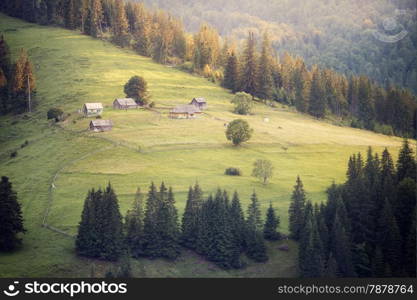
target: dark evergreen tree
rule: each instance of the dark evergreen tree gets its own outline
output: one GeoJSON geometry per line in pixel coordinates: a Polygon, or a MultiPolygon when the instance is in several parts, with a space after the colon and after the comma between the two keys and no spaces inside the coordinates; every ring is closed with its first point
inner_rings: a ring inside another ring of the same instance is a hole
{"type": "Polygon", "coordinates": [[[194,187],[190,187],[189,189],[187,201],[181,224],[182,231],[181,242],[183,246],[191,249],[195,249],[197,245],[198,231],[198,220],[203,200],[202,199],[203,193],[197,182],[194,187]]]}
{"type": "Polygon", "coordinates": [[[24,233],[25,231],[23,224],[23,219],[20,205],[17,199],[16,193],[13,189],[8,177],[2,176],[0,184],[0,218],[1,222],[0,231],[0,252],[7,252],[12,251],[21,246],[22,242],[18,235],[20,233],[24,233]]]}
{"type": "Polygon", "coordinates": [[[352,261],[352,256],[350,244],[346,231],[339,219],[338,213],[336,212],[335,218],[333,223],[330,241],[331,252],[334,253],[335,258],[339,267],[340,272],[342,277],[352,277],[356,275],[354,269],[352,261]]]}
{"type": "Polygon", "coordinates": [[[240,90],[252,95],[253,97],[257,94],[258,88],[257,80],[258,76],[258,67],[256,55],[256,42],[255,37],[253,32],[250,32],[247,41],[246,47],[244,52],[242,64],[242,68],[241,83],[240,90]]]}
{"type": "Polygon", "coordinates": [[[227,62],[224,73],[223,87],[229,89],[234,93],[238,91],[239,83],[239,71],[238,60],[234,52],[235,51],[232,51],[227,60],[227,62]]]}
{"type": "Polygon", "coordinates": [[[402,147],[400,151],[397,163],[397,172],[398,182],[399,182],[406,178],[412,178],[410,179],[416,180],[416,163],[413,150],[412,149],[409,144],[409,142],[406,138],[403,143],[402,147]]]}
{"type": "Polygon", "coordinates": [[[333,253],[330,253],[329,258],[327,261],[323,275],[324,277],[331,278],[336,278],[340,276],[339,269],[337,262],[333,255],[333,253]]]}
{"type": "Polygon", "coordinates": [[[76,250],[78,255],[113,261],[118,259],[125,249],[124,244],[122,218],[120,213],[116,194],[110,184],[103,190],[94,191],[94,189],[89,192],[85,201],[77,236],[76,243],[76,250]]]}
{"type": "Polygon", "coordinates": [[[144,212],[143,195],[139,187],[136,192],[135,199],[133,203],[132,209],[127,212],[125,219],[126,243],[130,250],[130,252],[133,257],[141,257],[144,253],[144,212]]]}
{"type": "Polygon", "coordinates": [[[258,87],[257,92],[257,96],[261,99],[271,99],[272,97],[273,88],[272,65],[272,60],[271,47],[268,35],[265,32],[262,45],[261,54],[259,60],[259,68],[257,82],[258,80],[257,87],[258,87]]]}
{"type": "Polygon", "coordinates": [[[294,187],[288,214],[289,214],[289,229],[291,237],[296,240],[300,239],[301,232],[304,222],[304,211],[305,207],[306,197],[302,182],[299,176],[297,178],[296,184],[294,187]]]}
{"type": "Polygon", "coordinates": [[[178,222],[178,218],[177,211],[175,207],[175,201],[172,189],[170,187],[167,193],[163,182],[161,185],[159,196],[161,205],[158,212],[157,217],[157,231],[158,239],[160,242],[160,249],[158,249],[158,256],[163,257],[170,259],[176,259],[180,255],[179,240],[180,235],[178,222]]]}
{"type": "Polygon", "coordinates": [[[264,228],[263,232],[265,240],[278,240],[280,237],[279,231],[278,233],[277,231],[278,226],[279,228],[280,220],[278,216],[276,216],[274,208],[272,207],[272,203],[270,203],[270,205],[267,211],[265,225],[264,223],[264,228]]]}
{"type": "Polygon", "coordinates": [[[240,200],[237,192],[235,190],[229,211],[229,215],[231,223],[231,229],[234,241],[234,246],[239,252],[243,252],[245,248],[245,231],[246,227],[244,215],[243,211],[241,207],[240,200]]]}
{"type": "Polygon", "coordinates": [[[246,226],[246,253],[248,257],[258,262],[264,262],[268,260],[268,258],[262,232],[262,224],[260,207],[259,202],[257,196],[254,191],[251,197],[251,201],[248,207],[246,226]]]}
{"type": "Polygon", "coordinates": [[[416,277],[416,209],[414,209],[414,212],[412,216],[412,220],[409,232],[405,242],[405,253],[404,251],[405,256],[404,263],[406,272],[409,277],[416,277]]]}
{"type": "Polygon", "coordinates": [[[157,231],[158,220],[157,216],[160,208],[160,203],[157,190],[153,182],[152,182],[147,196],[146,207],[144,221],[144,250],[145,256],[152,258],[159,257],[160,241],[157,231]]]}
{"type": "Polygon", "coordinates": [[[326,104],[324,96],[323,83],[322,85],[320,73],[318,70],[313,71],[310,93],[309,112],[309,113],[314,116],[318,118],[322,118],[325,116],[326,110],[326,104]]]}

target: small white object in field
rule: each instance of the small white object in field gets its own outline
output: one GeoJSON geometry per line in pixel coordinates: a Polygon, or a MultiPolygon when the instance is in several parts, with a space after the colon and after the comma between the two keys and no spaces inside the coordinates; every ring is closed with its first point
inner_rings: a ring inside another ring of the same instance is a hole
{"type": "Polygon", "coordinates": [[[268,123],[269,122],[269,118],[265,117],[264,120],[264,122],[268,123]]]}

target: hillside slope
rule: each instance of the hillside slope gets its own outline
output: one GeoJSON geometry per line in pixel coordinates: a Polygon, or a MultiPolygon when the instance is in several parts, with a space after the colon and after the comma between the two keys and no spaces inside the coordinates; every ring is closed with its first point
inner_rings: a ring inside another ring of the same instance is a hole
{"type": "MultiPolygon", "coordinates": [[[[322,202],[325,198],[325,189],[333,181],[344,181],[347,158],[354,152],[365,151],[368,146],[373,146],[378,152],[387,146],[395,156],[401,143],[400,139],[349,128],[334,126],[291,111],[286,107],[272,108],[256,104],[254,115],[244,117],[254,129],[254,138],[243,147],[235,148],[226,141],[224,134],[224,124],[238,117],[231,112],[230,93],[207,80],[155,63],[128,50],[119,49],[108,43],[62,29],[36,26],[0,14],[0,31],[4,33],[13,53],[22,47],[26,48],[36,68],[39,107],[36,112],[28,116],[0,117],[0,173],[10,177],[22,203],[27,233],[24,237],[24,248],[13,254],[0,254],[0,276],[89,276],[92,263],[96,265],[96,276],[104,273],[106,264],[78,258],[74,255],[73,239],[41,227],[48,211],[46,223],[71,235],[75,234],[86,192],[91,187],[103,186],[110,181],[116,189],[123,214],[129,208],[138,185],[145,191],[152,180],[158,183],[163,180],[174,188],[179,211],[183,211],[188,186],[197,180],[207,194],[221,187],[230,191],[239,190],[244,208],[248,203],[250,195],[255,188],[265,210],[271,200],[282,220],[282,230],[286,231],[288,205],[293,184],[297,175],[301,176],[311,199],[322,202]],[[133,75],[142,75],[148,82],[151,95],[157,106],[155,112],[139,110],[126,112],[113,110],[111,104],[114,98],[123,96],[123,85],[133,75]],[[77,112],[84,102],[102,102],[105,106],[104,119],[113,119],[115,126],[112,131],[100,134],[89,133],[86,129],[90,120],[80,116],[77,112]],[[172,120],[167,117],[167,109],[174,105],[186,103],[196,96],[206,97],[210,106],[204,116],[195,120],[172,120]],[[253,162],[259,158],[268,158],[274,163],[275,175],[268,185],[263,185],[250,175],[253,162]],[[59,106],[72,115],[62,126],[51,126],[46,120],[46,110],[53,106],[59,106]],[[231,166],[242,168],[243,176],[236,178],[223,175],[224,169],[231,166]],[[10,153],[17,150],[17,158],[10,158],[10,153]],[[20,149],[26,139],[30,145],[20,149]]],[[[296,245],[291,244],[289,253],[276,251],[277,243],[269,244],[270,261],[266,265],[251,264],[244,270],[227,272],[219,269],[188,252],[176,263],[142,260],[133,262],[135,276],[191,277],[198,276],[238,276],[275,277],[296,275],[296,245]]]]}

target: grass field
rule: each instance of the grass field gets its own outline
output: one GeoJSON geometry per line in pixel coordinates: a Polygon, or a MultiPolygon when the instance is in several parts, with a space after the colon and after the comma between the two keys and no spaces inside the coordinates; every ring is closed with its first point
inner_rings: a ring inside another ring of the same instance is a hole
{"type": "MultiPolygon", "coordinates": [[[[251,192],[256,189],[264,210],[271,201],[281,218],[282,231],[287,231],[287,213],[291,192],[297,175],[301,175],[310,200],[325,201],[325,190],[333,181],[340,183],[344,181],[347,160],[350,155],[371,146],[379,152],[387,146],[395,157],[402,140],[366,131],[332,125],[294,112],[288,107],[271,108],[257,103],[253,116],[244,116],[254,130],[254,137],[242,147],[232,147],[224,136],[224,124],[235,119],[230,102],[232,96],[229,92],[206,80],[153,62],[130,51],[117,48],[109,43],[58,28],[42,27],[0,15],[0,28],[15,55],[22,46],[27,49],[36,69],[38,110],[29,116],[0,117],[0,173],[11,178],[22,204],[27,229],[22,250],[12,254],[0,254],[0,277],[37,276],[89,276],[93,264],[97,276],[103,275],[108,263],[77,258],[74,254],[72,239],[41,227],[44,211],[51,203],[47,223],[71,234],[75,234],[86,192],[92,187],[105,186],[109,180],[116,189],[123,214],[129,208],[138,185],[145,191],[151,181],[160,182],[173,186],[179,211],[184,210],[187,187],[198,180],[207,195],[220,187],[232,192],[238,189],[244,208],[248,203],[251,192]],[[110,107],[115,97],[123,97],[123,85],[133,75],[143,76],[147,81],[157,112],[141,110],[129,111],[115,111],[110,107]],[[102,102],[106,107],[102,118],[113,120],[115,126],[111,132],[95,134],[86,131],[90,119],[83,118],[76,113],[84,102],[102,102]],[[206,97],[209,107],[205,115],[196,120],[172,120],[167,117],[167,108],[188,102],[194,97],[206,97]],[[274,176],[266,186],[250,176],[253,162],[261,157],[272,160],[275,169],[274,176]],[[59,127],[50,125],[45,118],[47,109],[57,105],[71,114],[70,119],[59,127]],[[230,177],[223,175],[226,167],[238,167],[244,172],[242,177],[230,177]],[[9,154],[17,148],[18,156],[12,160],[9,154]],[[24,140],[29,140],[29,146],[19,149],[24,140]],[[55,188],[48,194],[52,181],[55,188]]],[[[281,252],[277,250],[278,243],[267,244],[271,260],[265,264],[250,263],[246,269],[237,271],[223,271],[188,251],[176,262],[140,260],[134,262],[134,275],[139,276],[164,277],[289,277],[296,276],[297,245],[290,242],[291,252],[281,252]]]]}

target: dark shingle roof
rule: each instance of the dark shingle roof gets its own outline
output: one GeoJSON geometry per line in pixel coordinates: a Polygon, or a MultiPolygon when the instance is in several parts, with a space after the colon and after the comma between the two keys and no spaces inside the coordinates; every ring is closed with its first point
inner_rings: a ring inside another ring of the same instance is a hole
{"type": "Polygon", "coordinates": [[[193,98],[193,100],[194,100],[198,103],[206,103],[206,102],[205,98],[199,97],[197,98],[193,98]]]}

